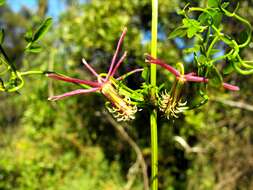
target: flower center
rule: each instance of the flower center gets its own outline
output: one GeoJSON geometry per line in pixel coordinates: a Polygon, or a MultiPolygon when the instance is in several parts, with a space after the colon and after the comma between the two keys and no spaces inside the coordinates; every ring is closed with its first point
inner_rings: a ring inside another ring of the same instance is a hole
{"type": "Polygon", "coordinates": [[[118,91],[113,84],[109,81],[105,83],[104,83],[101,89],[101,92],[106,98],[110,103],[111,109],[109,106],[108,108],[109,112],[111,112],[115,118],[119,121],[125,121],[130,120],[135,118],[134,116],[137,111],[137,107],[134,105],[130,103],[132,103],[129,97],[124,97],[121,95],[120,95],[118,91]]]}

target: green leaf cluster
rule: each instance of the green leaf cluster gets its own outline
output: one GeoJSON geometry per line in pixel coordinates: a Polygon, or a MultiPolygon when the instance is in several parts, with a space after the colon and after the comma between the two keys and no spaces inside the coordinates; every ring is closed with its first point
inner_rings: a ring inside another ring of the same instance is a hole
{"type": "Polygon", "coordinates": [[[25,51],[33,53],[38,53],[42,51],[42,49],[41,45],[38,44],[38,41],[47,33],[51,26],[53,22],[52,18],[48,18],[46,19],[45,19],[35,31],[36,32],[28,31],[25,35],[25,39],[28,43],[25,49],[25,51]]]}

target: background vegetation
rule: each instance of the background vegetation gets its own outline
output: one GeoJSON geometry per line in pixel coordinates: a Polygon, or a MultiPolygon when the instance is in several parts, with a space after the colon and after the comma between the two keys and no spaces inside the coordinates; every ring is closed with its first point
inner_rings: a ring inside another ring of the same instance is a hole
{"type": "MultiPolygon", "coordinates": [[[[115,128],[123,127],[141,149],[150,172],[150,147],[148,115],[145,111],[139,112],[135,121],[124,124],[116,124],[103,108],[103,97],[95,94],[85,96],[81,95],[55,102],[46,101],[48,96],[65,92],[71,89],[76,89],[74,85],[53,81],[43,76],[33,76],[26,79],[25,87],[17,93],[0,93],[0,190],[33,190],[42,189],[63,190],[68,189],[77,190],[82,189],[115,190],[127,188],[134,189],[142,189],[142,178],[141,169],[133,170],[133,166],[137,158],[136,153],[115,128]]],[[[240,76],[234,74],[225,80],[232,81],[239,85],[241,90],[235,93],[211,89],[210,101],[198,110],[185,112],[179,119],[169,120],[161,117],[159,123],[159,188],[166,190],[214,190],[249,190],[253,188],[253,126],[252,122],[253,104],[252,90],[253,80],[252,76],[240,76]],[[182,145],[182,138],[188,143],[190,147],[182,145]]],[[[8,3],[0,7],[0,27],[5,29],[6,37],[3,45],[11,60],[20,70],[53,70],[74,77],[89,79],[89,73],[82,67],[81,60],[82,56],[100,72],[104,72],[108,67],[115,48],[116,42],[124,26],[128,27],[128,31],[123,48],[128,50],[128,58],[120,69],[120,74],[132,69],[145,66],[143,53],[149,52],[149,46],[151,11],[150,0],[92,0],[80,3],[76,0],[65,1],[65,9],[54,21],[54,25],[41,42],[44,49],[41,53],[28,55],[23,53],[25,46],[24,34],[29,29],[33,29],[48,13],[48,1],[40,0],[36,11],[24,7],[17,13],[13,11],[8,3]]],[[[189,1],[192,5],[204,5],[206,0],[196,1],[162,0],[159,5],[159,43],[158,56],[172,65],[179,61],[185,62],[186,67],[192,67],[191,60],[187,59],[182,49],[187,46],[191,46],[192,41],[183,41],[183,45],[176,40],[168,40],[167,36],[174,28],[180,24],[181,16],[177,15],[177,11],[185,6],[189,1]]],[[[239,13],[253,22],[253,4],[251,0],[241,0],[239,13]]],[[[242,27],[234,24],[233,20],[226,20],[225,27],[230,34],[239,35],[242,27]]],[[[143,82],[138,74],[125,81],[133,88],[137,88],[143,82]]],[[[172,82],[174,78],[166,72],[160,70],[158,81],[168,80],[172,82]]],[[[242,52],[247,59],[253,59],[253,42],[248,49],[242,52]]],[[[194,96],[194,92],[190,92],[189,100],[194,96]]],[[[234,7],[238,1],[231,1],[234,7]]]]}

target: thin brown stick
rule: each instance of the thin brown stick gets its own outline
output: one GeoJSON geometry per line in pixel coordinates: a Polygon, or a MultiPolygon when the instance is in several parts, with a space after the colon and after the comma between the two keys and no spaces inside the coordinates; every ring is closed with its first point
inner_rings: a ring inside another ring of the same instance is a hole
{"type": "Polygon", "coordinates": [[[105,113],[106,115],[108,120],[117,131],[122,137],[134,150],[137,156],[137,162],[139,162],[142,170],[143,182],[144,186],[144,190],[148,190],[149,188],[149,184],[147,172],[147,168],[146,163],[142,154],[141,150],[134,140],[131,138],[125,130],[123,126],[117,122],[106,112],[105,113]]]}
{"type": "Polygon", "coordinates": [[[253,113],[253,105],[248,104],[244,102],[239,101],[241,102],[229,100],[219,99],[213,99],[213,101],[215,101],[231,107],[233,107],[246,110],[248,111],[252,111],[253,113]]]}

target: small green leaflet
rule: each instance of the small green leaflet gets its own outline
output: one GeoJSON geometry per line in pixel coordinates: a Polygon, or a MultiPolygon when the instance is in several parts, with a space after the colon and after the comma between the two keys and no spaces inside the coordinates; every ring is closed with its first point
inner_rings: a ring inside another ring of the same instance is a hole
{"type": "Polygon", "coordinates": [[[32,41],[35,42],[42,38],[49,29],[51,27],[52,23],[53,23],[52,18],[46,18],[48,19],[44,20],[35,33],[34,33],[32,41]]]}
{"type": "Polygon", "coordinates": [[[33,43],[33,44],[29,46],[26,50],[26,52],[37,53],[41,52],[42,51],[42,47],[39,45],[35,43],[33,43]]]}
{"type": "Polygon", "coordinates": [[[41,51],[42,49],[42,47],[36,42],[39,40],[45,35],[48,31],[52,24],[52,18],[48,18],[42,22],[38,28],[34,33],[30,30],[25,34],[25,39],[28,43],[25,49],[26,52],[37,53],[41,51]]]}
{"type": "Polygon", "coordinates": [[[200,22],[197,21],[193,19],[185,18],[184,18],[182,22],[183,22],[183,26],[180,26],[173,31],[169,36],[169,40],[170,39],[177,37],[184,37],[187,33],[187,37],[190,38],[191,38],[199,32],[203,32],[206,28],[205,26],[201,26],[200,22]]]}
{"type": "Polygon", "coordinates": [[[170,33],[168,38],[171,39],[172,39],[176,37],[184,37],[187,33],[187,28],[183,26],[179,26],[179,27],[175,29],[175,30],[170,33]]]}
{"type": "Polygon", "coordinates": [[[219,26],[222,20],[222,14],[219,10],[213,9],[209,10],[208,9],[208,14],[207,12],[203,12],[199,17],[198,19],[202,25],[212,25],[212,24],[216,26],[216,27],[220,27],[219,26]]]}
{"type": "Polygon", "coordinates": [[[220,6],[225,9],[226,8],[228,7],[230,3],[229,2],[225,2],[220,6]]]}
{"type": "Polygon", "coordinates": [[[141,74],[141,77],[146,81],[150,80],[149,79],[149,68],[147,67],[145,67],[141,74]]]}

